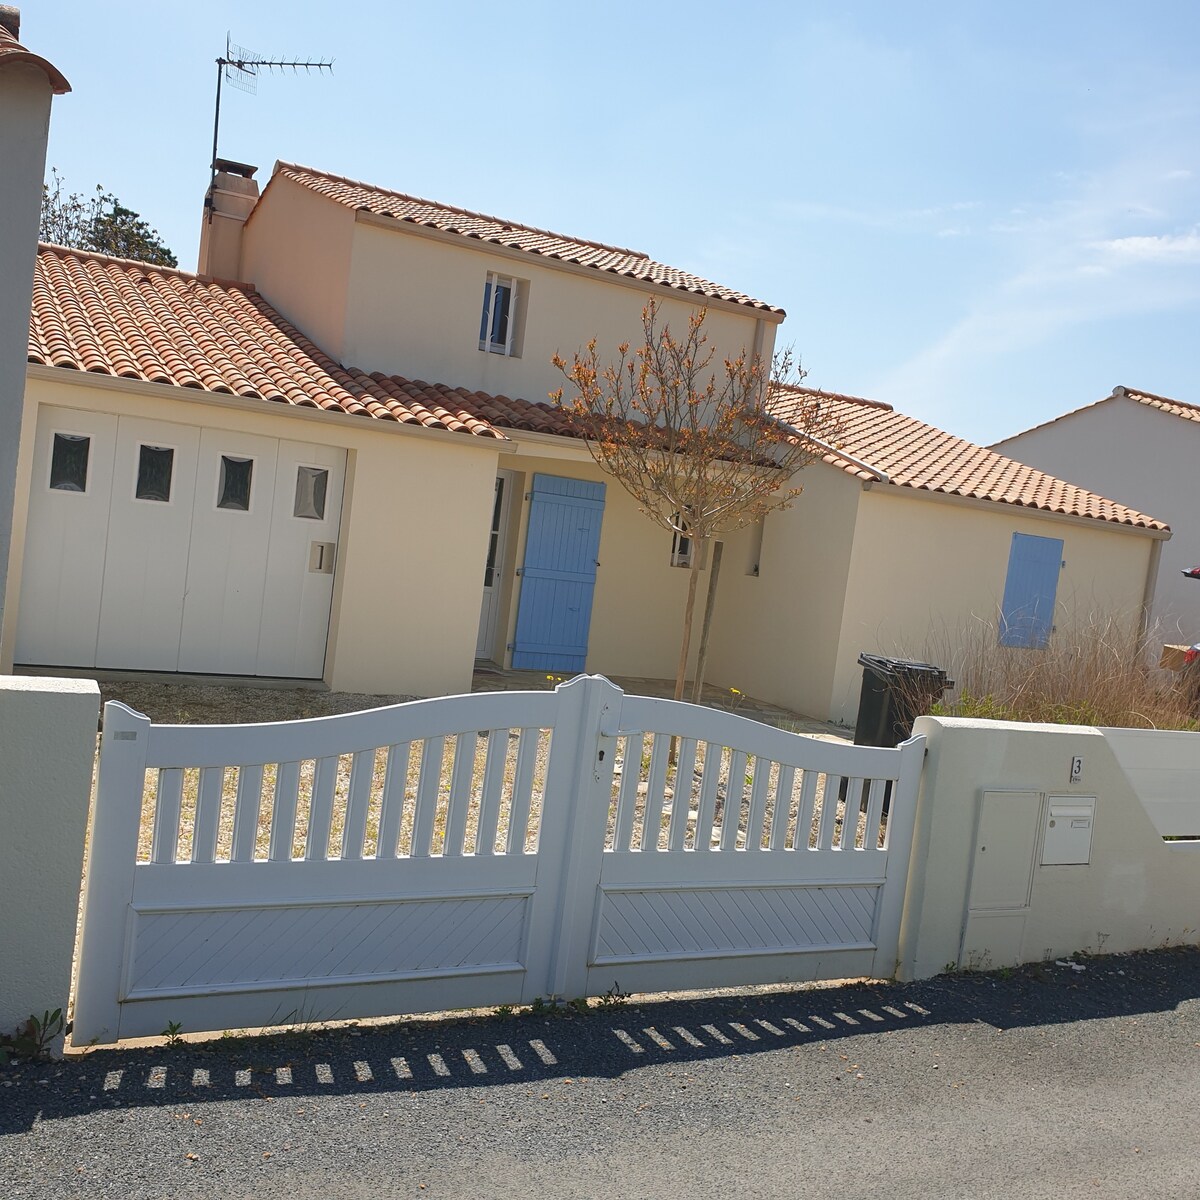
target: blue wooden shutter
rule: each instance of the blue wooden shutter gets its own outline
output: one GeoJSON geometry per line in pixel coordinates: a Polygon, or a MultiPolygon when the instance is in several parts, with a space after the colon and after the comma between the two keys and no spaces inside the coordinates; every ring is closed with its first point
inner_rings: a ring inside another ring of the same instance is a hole
{"type": "Polygon", "coordinates": [[[1052,628],[1057,587],[1062,562],[1063,540],[1013,533],[1000,621],[999,641],[1002,646],[1043,648],[1047,645],[1052,628]]]}
{"type": "Polygon", "coordinates": [[[605,484],[538,474],[534,475],[512,664],[514,668],[580,673],[585,666],[605,491],[605,484]]]}

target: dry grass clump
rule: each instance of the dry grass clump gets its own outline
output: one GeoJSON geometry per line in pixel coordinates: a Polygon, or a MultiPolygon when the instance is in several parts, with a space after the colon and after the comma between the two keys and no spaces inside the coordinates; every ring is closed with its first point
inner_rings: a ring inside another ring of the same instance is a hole
{"type": "Polygon", "coordinates": [[[999,646],[996,625],[981,620],[958,637],[940,635],[926,644],[921,656],[947,670],[957,687],[933,707],[925,703],[919,710],[937,715],[1041,723],[1157,729],[1199,730],[1196,677],[1185,671],[1171,676],[1153,666],[1149,651],[1130,634],[1136,623],[1111,617],[1092,616],[1076,622],[1062,622],[1044,650],[999,646]]]}

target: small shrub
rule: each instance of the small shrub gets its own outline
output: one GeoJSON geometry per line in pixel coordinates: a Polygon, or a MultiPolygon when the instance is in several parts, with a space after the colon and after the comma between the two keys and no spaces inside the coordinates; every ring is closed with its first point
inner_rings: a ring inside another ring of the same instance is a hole
{"type": "Polygon", "coordinates": [[[65,1030],[62,1008],[44,1012],[40,1018],[33,1013],[13,1034],[0,1034],[0,1066],[15,1060],[35,1060],[47,1057],[52,1043],[65,1030]]]}

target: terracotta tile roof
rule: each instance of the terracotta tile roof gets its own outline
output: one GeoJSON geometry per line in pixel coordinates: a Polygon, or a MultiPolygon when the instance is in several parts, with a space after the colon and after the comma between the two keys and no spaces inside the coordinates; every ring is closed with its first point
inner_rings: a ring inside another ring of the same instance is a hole
{"type": "MultiPolygon", "coordinates": [[[[801,396],[827,399],[842,430],[837,448],[884,473],[893,485],[926,491],[961,496],[1160,531],[1170,528],[1162,522],[900,413],[880,402],[808,389],[791,389],[772,406],[777,416],[785,420],[795,413],[801,396]]],[[[877,478],[872,472],[835,452],[824,456],[824,461],[864,480],[877,478]]]]}
{"type": "Polygon", "coordinates": [[[66,79],[48,60],[27,50],[4,25],[0,23],[0,67],[18,63],[28,63],[42,69],[48,77],[54,94],[60,95],[71,91],[71,87],[66,79]]]}
{"type": "Polygon", "coordinates": [[[505,436],[476,413],[477,401],[465,402],[470,393],[344,368],[322,352],[250,287],[205,281],[188,273],[100,255],[44,245],[38,251],[30,326],[29,361],[37,364],[373,418],[498,439],[505,436]]]}
{"type": "Polygon", "coordinates": [[[1125,396],[1142,404],[1184,419],[1200,422],[1200,405],[1197,405],[1131,389],[1119,385],[1113,389],[1113,396],[1125,396]]]}
{"type": "Polygon", "coordinates": [[[580,239],[392,191],[294,164],[278,162],[272,178],[280,175],[350,208],[590,268],[678,290],[704,298],[723,300],[783,316],[784,310],[689,273],[651,260],[645,253],[580,239]]]}

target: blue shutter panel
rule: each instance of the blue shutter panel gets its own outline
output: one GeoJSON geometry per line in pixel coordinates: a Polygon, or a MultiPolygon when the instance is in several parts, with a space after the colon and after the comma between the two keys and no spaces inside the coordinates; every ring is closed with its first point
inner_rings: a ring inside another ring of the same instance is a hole
{"type": "Polygon", "coordinates": [[[605,492],[605,484],[538,474],[534,475],[512,664],[514,668],[580,673],[585,667],[605,492]]]}
{"type": "Polygon", "coordinates": [[[1062,562],[1063,540],[1013,533],[1000,621],[999,640],[1001,645],[1014,647],[1043,648],[1047,645],[1052,628],[1057,588],[1062,562]]]}

